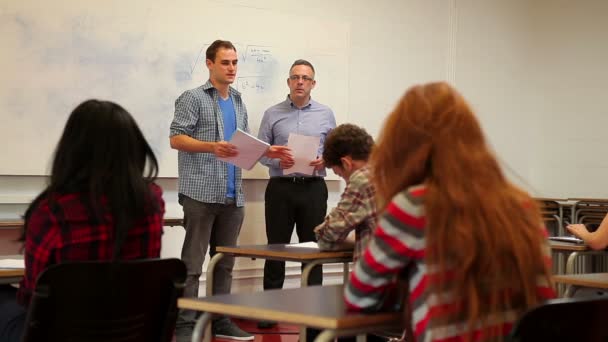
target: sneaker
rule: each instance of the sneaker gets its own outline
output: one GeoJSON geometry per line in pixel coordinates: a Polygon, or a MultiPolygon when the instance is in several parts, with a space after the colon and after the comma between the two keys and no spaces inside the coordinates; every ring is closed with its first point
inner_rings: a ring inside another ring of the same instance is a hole
{"type": "Polygon", "coordinates": [[[259,321],[257,324],[257,328],[262,329],[269,329],[275,327],[277,324],[277,322],[273,321],[259,321]]]}
{"type": "Polygon", "coordinates": [[[245,341],[254,340],[254,335],[248,333],[239,328],[239,327],[230,320],[226,318],[213,322],[212,330],[213,334],[216,338],[230,339],[234,340],[245,341]]]}

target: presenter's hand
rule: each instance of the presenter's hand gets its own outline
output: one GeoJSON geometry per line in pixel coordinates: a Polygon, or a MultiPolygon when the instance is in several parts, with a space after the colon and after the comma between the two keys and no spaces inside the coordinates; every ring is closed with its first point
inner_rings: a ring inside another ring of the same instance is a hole
{"type": "Polygon", "coordinates": [[[293,160],[293,157],[291,153],[291,149],[286,146],[274,145],[269,147],[269,148],[265,154],[266,157],[271,158],[278,158],[282,160],[280,161],[286,160],[284,161],[293,160]]]}
{"type": "Polygon", "coordinates": [[[570,233],[583,240],[585,240],[585,239],[589,233],[584,224],[571,224],[566,227],[570,233]]]}
{"type": "Polygon", "coordinates": [[[219,141],[214,144],[213,149],[213,153],[218,157],[232,157],[237,155],[238,153],[236,146],[233,145],[228,142],[224,141],[219,141]]]}
{"type": "Polygon", "coordinates": [[[279,167],[282,169],[287,169],[292,167],[295,163],[296,162],[292,159],[288,159],[284,161],[282,160],[279,161],[279,167]]]}
{"type": "Polygon", "coordinates": [[[318,158],[314,160],[308,165],[316,167],[315,168],[315,170],[321,170],[325,168],[325,166],[324,162],[322,158],[318,158]]]}

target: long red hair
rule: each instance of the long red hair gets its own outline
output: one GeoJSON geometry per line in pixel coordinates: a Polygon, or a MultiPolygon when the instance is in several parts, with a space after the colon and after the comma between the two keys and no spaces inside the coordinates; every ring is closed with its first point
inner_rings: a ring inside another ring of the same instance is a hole
{"type": "MultiPolygon", "coordinates": [[[[509,309],[519,313],[541,301],[536,293],[538,277],[545,277],[550,285],[550,271],[542,250],[544,236],[541,229],[541,216],[537,206],[530,196],[510,183],[502,173],[498,163],[486,143],[479,124],[463,97],[447,83],[440,82],[416,86],[408,90],[387,120],[370,160],[372,167],[380,208],[384,207],[394,196],[411,186],[421,184],[426,186],[424,205],[427,220],[426,237],[426,264],[437,270],[437,277],[430,287],[431,292],[440,296],[448,293],[461,301],[458,312],[445,315],[447,322],[468,322],[468,332],[478,329],[478,324],[491,326],[486,317],[509,309]]],[[[483,327],[486,336],[499,336],[501,332],[483,327]]]]}

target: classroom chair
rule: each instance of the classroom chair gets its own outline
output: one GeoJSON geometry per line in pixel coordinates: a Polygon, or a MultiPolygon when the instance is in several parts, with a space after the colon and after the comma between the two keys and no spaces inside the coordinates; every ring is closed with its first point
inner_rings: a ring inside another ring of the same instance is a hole
{"type": "Polygon", "coordinates": [[[506,341],[515,342],[548,341],[554,342],[559,341],[608,341],[608,325],[606,321],[608,314],[608,299],[601,297],[588,297],[586,298],[566,298],[550,300],[545,303],[530,310],[524,314],[516,324],[510,336],[506,341]]]}
{"type": "Polygon", "coordinates": [[[182,295],[186,277],[186,268],[183,262],[177,259],[148,259],[116,262],[98,261],[65,263],[54,265],[42,272],[37,280],[36,287],[29,309],[24,330],[23,342],[44,341],[85,341],[92,342],[111,341],[138,342],[149,341],[167,342],[172,340],[177,314],[177,298],[182,295]]]}

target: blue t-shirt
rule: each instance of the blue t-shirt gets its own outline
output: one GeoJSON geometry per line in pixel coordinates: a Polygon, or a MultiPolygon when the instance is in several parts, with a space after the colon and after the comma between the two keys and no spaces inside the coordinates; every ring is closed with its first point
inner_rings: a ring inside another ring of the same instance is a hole
{"type": "MultiPolygon", "coordinates": [[[[219,100],[219,105],[223,115],[224,131],[224,140],[229,141],[236,130],[236,116],[234,107],[233,102],[231,97],[225,100],[220,97],[219,100]]],[[[236,197],[235,191],[236,185],[235,171],[235,167],[232,163],[227,165],[228,170],[227,179],[227,188],[226,197],[232,198],[236,197]]]]}

